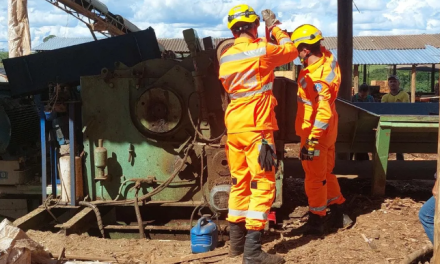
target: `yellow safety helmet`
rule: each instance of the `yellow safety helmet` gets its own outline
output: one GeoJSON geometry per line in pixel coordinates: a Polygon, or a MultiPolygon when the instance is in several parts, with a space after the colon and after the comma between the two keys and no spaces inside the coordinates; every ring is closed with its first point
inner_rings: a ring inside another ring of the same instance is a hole
{"type": "Polygon", "coordinates": [[[259,20],[260,18],[256,13],[253,8],[245,4],[241,4],[234,7],[229,11],[228,16],[228,28],[230,29],[238,22],[254,23],[257,19],[259,20]]]}
{"type": "Polygon", "coordinates": [[[291,36],[291,40],[293,41],[297,49],[301,43],[308,44],[313,44],[323,39],[322,34],[320,30],[314,26],[309,24],[305,24],[296,28],[293,32],[291,36]]]}

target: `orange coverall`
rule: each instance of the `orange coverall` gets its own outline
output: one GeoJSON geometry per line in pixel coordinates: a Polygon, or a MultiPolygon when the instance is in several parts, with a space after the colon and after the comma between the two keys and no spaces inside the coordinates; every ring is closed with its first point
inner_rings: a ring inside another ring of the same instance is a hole
{"type": "Polygon", "coordinates": [[[336,177],[332,172],[335,161],[335,144],[337,136],[338,117],[335,106],[335,101],[337,97],[341,79],[339,66],[335,58],[331,52],[322,47],[321,48],[323,55],[318,61],[302,70],[301,71],[298,78],[298,108],[295,126],[297,135],[301,137],[301,150],[307,139],[315,138],[319,143],[315,146],[315,155],[312,160],[303,160],[302,165],[305,172],[305,189],[308,197],[309,209],[312,213],[325,216],[327,206],[333,204],[342,204],[345,200],[340,191],[340,187],[336,177]]]}
{"type": "Polygon", "coordinates": [[[262,230],[267,222],[267,214],[273,202],[275,195],[275,171],[263,171],[258,163],[259,150],[263,136],[275,151],[273,131],[278,129],[274,108],[278,104],[272,93],[272,89],[274,78],[273,70],[277,67],[291,62],[297,57],[298,53],[288,34],[276,27],[271,32],[280,45],[274,45],[261,38],[254,40],[243,37],[236,38],[233,46],[226,51],[220,58],[219,78],[231,100],[225,114],[225,122],[228,133],[228,138],[226,146],[226,151],[233,184],[230,191],[228,221],[237,223],[245,221],[247,230],[262,230]]]}

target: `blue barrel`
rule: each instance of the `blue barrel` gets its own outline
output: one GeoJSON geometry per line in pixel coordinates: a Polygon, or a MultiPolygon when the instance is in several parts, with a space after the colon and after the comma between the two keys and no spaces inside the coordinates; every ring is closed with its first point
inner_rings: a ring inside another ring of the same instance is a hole
{"type": "Polygon", "coordinates": [[[210,215],[203,215],[198,221],[196,225],[191,230],[191,247],[192,253],[202,253],[210,251],[215,249],[217,245],[218,237],[218,231],[217,226],[212,220],[210,215]]]}

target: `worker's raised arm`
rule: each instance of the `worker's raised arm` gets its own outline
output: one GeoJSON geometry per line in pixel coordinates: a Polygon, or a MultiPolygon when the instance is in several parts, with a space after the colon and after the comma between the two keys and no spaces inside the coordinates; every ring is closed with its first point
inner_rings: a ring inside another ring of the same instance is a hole
{"type": "Polygon", "coordinates": [[[298,52],[295,46],[291,40],[288,34],[276,26],[281,24],[274,14],[271,10],[266,9],[262,11],[263,20],[264,20],[266,28],[266,32],[272,33],[271,34],[276,39],[278,46],[271,43],[266,43],[266,54],[263,58],[266,62],[266,66],[275,68],[275,67],[290,63],[298,56],[298,52]]]}
{"type": "Polygon", "coordinates": [[[318,93],[317,100],[317,111],[313,126],[310,134],[309,139],[314,139],[319,140],[319,139],[327,128],[328,128],[330,120],[332,117],[331,103],[332,103],[330,90],[328,84],[324,82],[316,82],[314,89],[318,93]]]}
{"type": "Polygon", "coordinates": [[[278,44],[279,45],[270,44],[272,43],[267,43],[266,50],[266,56],[265,60],[268,62],[268,66],[272,64],[274,68],[275,67],[290,63],[296,58],[298,57],[298,52],[295,46],[291,40],[288,34],[279,28],[275,26],[272,30],[272,34],[275,38],[278,44]]]}

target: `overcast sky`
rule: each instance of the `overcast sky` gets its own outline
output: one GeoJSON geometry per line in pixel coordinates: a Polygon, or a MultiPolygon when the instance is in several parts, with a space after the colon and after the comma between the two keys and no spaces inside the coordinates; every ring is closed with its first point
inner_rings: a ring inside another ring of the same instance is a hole
{"type": "MultiPolygon", "coordinates": [[[[191,27],[196,29],[200,37],[212,36],[217,37],[227,37],[231,36],[226,26],[226,17],[230,8],[244,2],[233,0],[100,0],[105,3],[112,13],[119,14],[127,18],[143,30],[150,26],[154,28],[158,38],[182,38],[182,30],[191,27]]],[[[354,0],[361,13],[353,6],[353,24],[354,35],[382,35],[440,33],[440,0],[354,0]]],[[[337,0],[309,0],[305,1],[295,0],[279,1],[267,0],[249,0],[245,2],[250,5],[259,13],[266,8],[272,9],[283,23],[282,28],[291,31],[301,24],[308,23],[314,24],[323,31],[324,36],[337,36],[337,0]]],[[[91,37],[89,30],[79,21],[43,0],[28,0],[28,7],[33,47],[41,43],[43,38],[51,34],[60,37],[91,37]]],[[[7,0],[0,0],[0,50],[7,50],[7,0]]],[[[262,27],[259,34],[263,34],[262,27]]]]}

